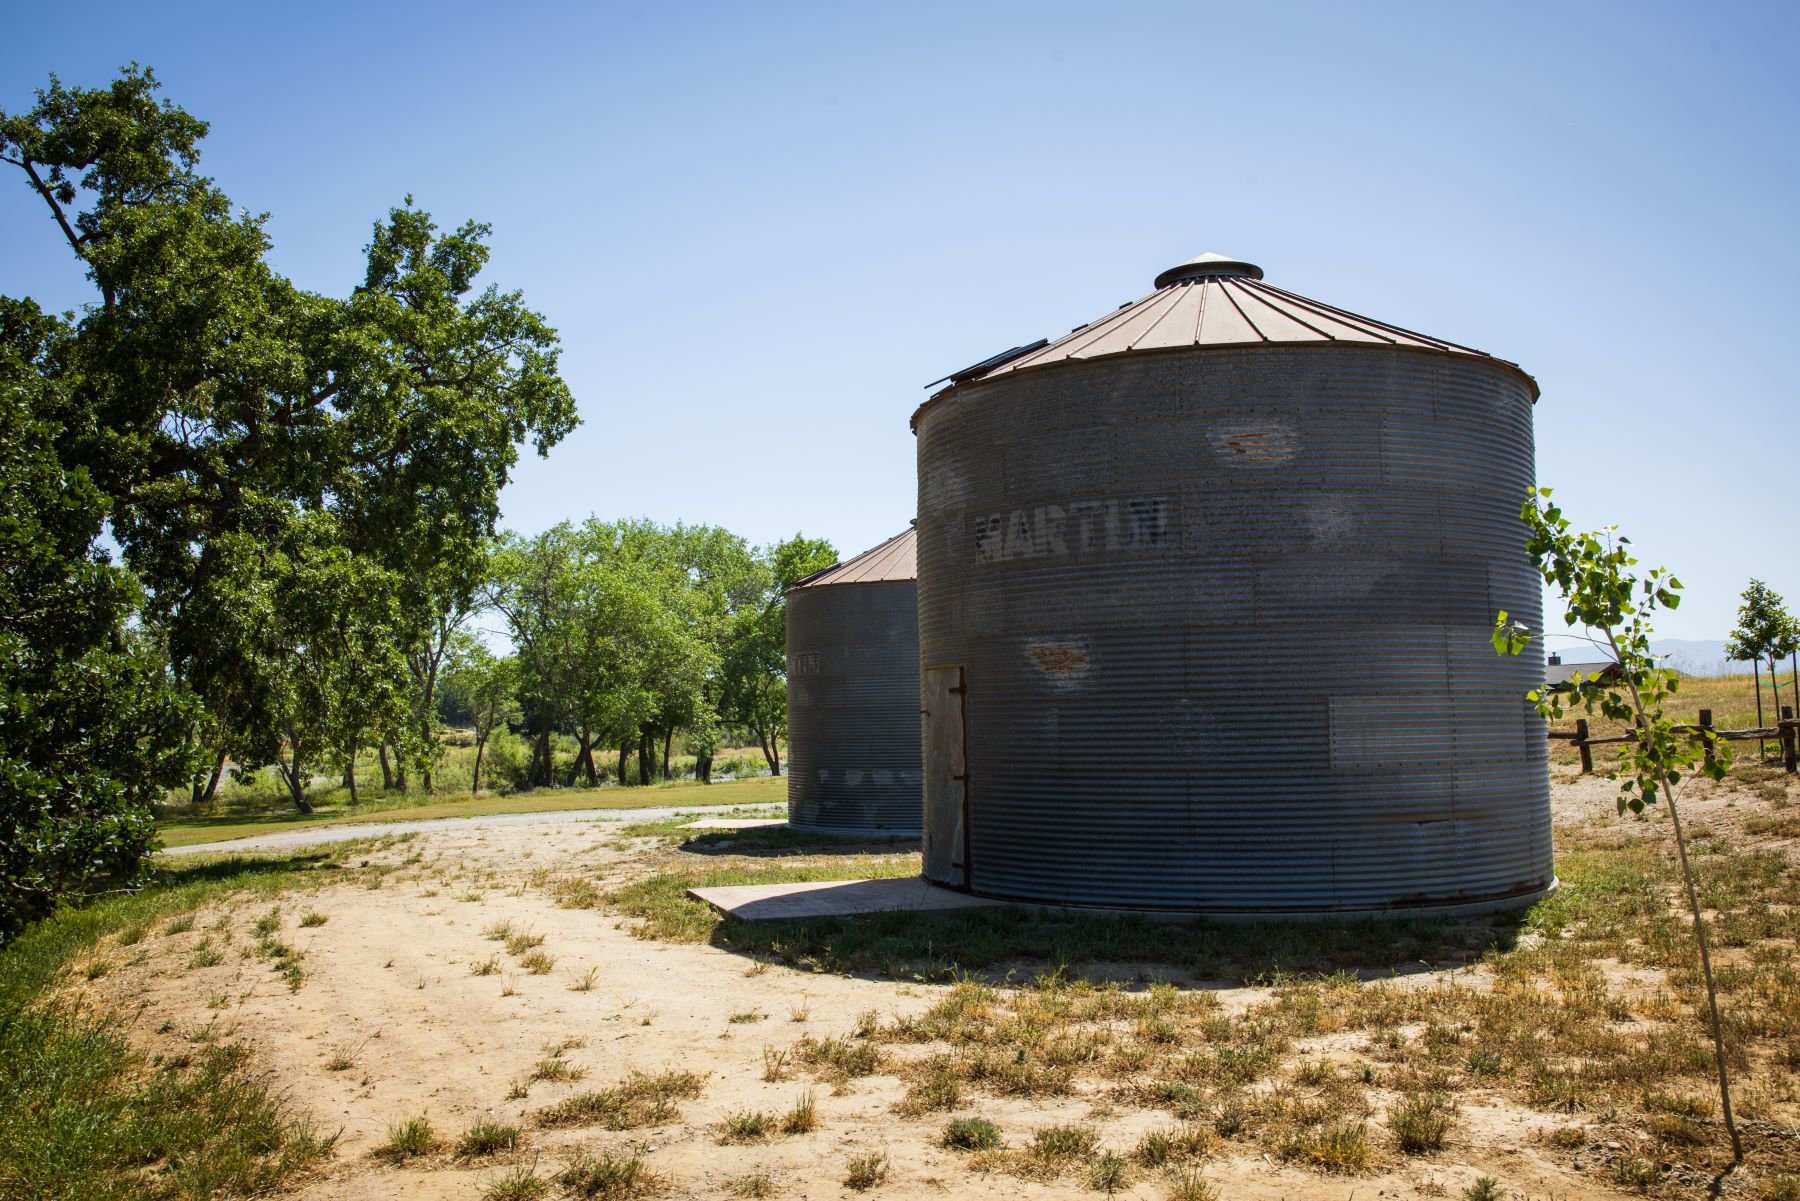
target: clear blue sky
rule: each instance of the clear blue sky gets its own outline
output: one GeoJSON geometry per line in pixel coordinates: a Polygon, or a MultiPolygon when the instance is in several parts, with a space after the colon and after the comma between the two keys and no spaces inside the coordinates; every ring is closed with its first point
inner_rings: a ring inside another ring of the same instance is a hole
{"type": "MultiPolygon", "coordinates": [[[[13,5],[0,46],[0,108],[22,110],[48,72],[96,86],[133,58],[156,67],[170,97],[213,124],[203,164],[243,207],[269,212],[277,265],[305,286],[341,293],[353,286],[370,224],[408,192],[445,222],[475,217],[495,224],[492,281],[523,292],[560,330],[585,425],[543,462],[527,457],[505,497],[506,522],[525,531],[591,513],[722,524],[764,543],[801,529],[855,552],[904,527],[914,503],[911,415],[926,382],[1012,344],[1062,332],[1146,291],[1157,270],[1207,249],[1258,261],[1274,284],[1516,360],[1539,379],[1538,470],[1581,524],[1616,523],[1688,584],[1688,603],[1659,627],[1669,637],[1720,638],[1752,574],[1800,603],[1800,432],[1793,365],[1800,264],[1800,5],[1206,4],[1163,5],[413,5],[13,5]]],[[[0,287],[61,306],[86,299],[80,277],[20,179],[0,178],[0,287]]]]}

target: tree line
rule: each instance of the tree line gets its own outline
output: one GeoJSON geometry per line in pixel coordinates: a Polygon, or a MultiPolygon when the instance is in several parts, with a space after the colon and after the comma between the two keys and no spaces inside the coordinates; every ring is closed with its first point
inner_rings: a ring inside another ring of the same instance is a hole
{"type": "Polygon", "coordinates": [[[26,112],[0,112],[0,156],[43,213],[42,237],[66,250],[91,291],[77,312],[50,312],[28,297],[0,296],[0,938],[73,894],[132,884],[155,843],[151,806],[176,789],[207,798],[227,772],[274,766],[301,811],[314,774],[352,769],[360,752],[378,751],[393,785],[431,787],[441,686],[455,683],[504,721],[517,704],[540,736],[536,781],[555,783],[549,731],[576,731],[589,776],[600,748],[645,747],[683,728],[699,746],[726,722],[759,731],[773,756],[780,729],[779,583],[828,548],[799,539],[761,555],[722,530],[591,522],[525,538],[497,533],[498,499],[527,444],[543,456],[578,424],[555,329],[516,292],[477,282],[489,262],[486,224],[441,227],[409,197],[373,225],[357,283],[339,296],[303,289],[272,267],[265,216],[242,212],[198,165],[207,124],[160,96],[154,73],[133,64],[104,88],[71,87],[53,77],[26,112]],[[467,617],[489,604],[506,617],[517,656],[501,661],[467,642],[467,617]]]}
{"type": "Polygon", "coordinates": [[[615,779],[628,783],[627,761],[635,754],[637,782],[668,776],[675,735],[683,733],[700,782],[710,782],[712,757],[726,729],[746,732],[757,741],[772,773],[779,774],[786,727],[784,593],[796,580],[836,561],[830,544],[798,535],[762,552],[722,528],[592,519],[582,524],[563,523],[532,538],[508,534],[494,548],[491,579],[477,599],[502,617],[514,652],[502,659],[468,634],[453,635],[444,675],[446,699],[470,719],[476,742],[475,788],[479,789],[481,756],[493,730],[519,724],[532,734],[527,787],[598,783],[605,757],[616,755],[615,779]],[[576,749],[566,764],[555,761],[554,733],[569,735],[576,749]]]}

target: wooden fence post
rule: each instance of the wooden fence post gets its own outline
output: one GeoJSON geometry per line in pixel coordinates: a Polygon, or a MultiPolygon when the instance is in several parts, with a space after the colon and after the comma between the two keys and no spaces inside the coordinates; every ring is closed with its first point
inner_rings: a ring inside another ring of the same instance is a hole
{"type": "Polygon", "coordinates": [[[1795,774],[1800,768],[1800,748],[1796,748],[1800,741],[1800,730],[1793,722],[1794,707],[1785,705],[1780,708],[1782,723],[1780,727],[1779,738],[1782,749],[1785,772],[1795,774]]]}
{"type": "Polygon", "coordinates": [[[1703,747],[1705,765],[1709,770],[1713,768],[1715,759],[1714,740],[1712,736],[1713,715],[1711,709],[1699,709],[1698,723],[1701,729],[1701,739],[1703,747]]]}
{"type": "Polygon", "coordinates": [[[1587,743],[1589,735],[1589,726],[1586,718],[1579,718],[1576,722],[1576,745],[1579,752],[1582,774],[1591,774],[1593,769],[1592,758],[1592,753],[1587,743]]]}

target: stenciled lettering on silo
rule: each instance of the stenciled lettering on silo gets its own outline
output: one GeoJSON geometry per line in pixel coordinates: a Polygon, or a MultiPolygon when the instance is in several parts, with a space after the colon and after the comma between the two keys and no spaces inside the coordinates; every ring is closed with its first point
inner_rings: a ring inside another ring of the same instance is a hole
{"type": "Polygon", "coordinates": [[[1172,543],[1174,507],[1165,496],[1085,499],[1013,509],[974,517],[971,526],[975,563],[982,564],[1104,551],[1153,550],[1172,543]]]}
{"type": "Polygon", "coordinates": [[[819,674],[821,669],[821,657],[819,651],[791,651],[788,657],[790,676],[802,676],[819,674]]]}

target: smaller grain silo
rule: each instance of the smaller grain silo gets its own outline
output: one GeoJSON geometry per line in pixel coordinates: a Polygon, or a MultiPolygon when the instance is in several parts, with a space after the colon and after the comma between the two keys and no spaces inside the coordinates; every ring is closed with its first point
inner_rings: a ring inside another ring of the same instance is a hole
{"type": "Polygon", "coordinates": [[[789,769],[788,790],[789,824],[795,828],[840,834],[919,835],[921,827],[922,785],[915,533],[912,528],[860,555],[800,580],[786,594],[789,769]]]}

